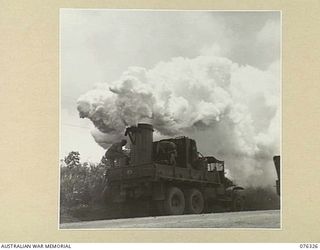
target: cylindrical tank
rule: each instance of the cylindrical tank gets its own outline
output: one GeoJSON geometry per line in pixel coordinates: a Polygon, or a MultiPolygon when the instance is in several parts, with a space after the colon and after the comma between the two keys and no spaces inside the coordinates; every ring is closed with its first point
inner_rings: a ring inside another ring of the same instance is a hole
{"type": "Polygon", "coordinates": [[[150,163],[152,162],[152,153],[153,133],[153,129],[152,125],[149,124],[139,123],[137,127],[132,127],[126,130],[129,132],[131,143],[130,160],[130,164],[133,165],[137,165],[141,164],[150,163]]]}

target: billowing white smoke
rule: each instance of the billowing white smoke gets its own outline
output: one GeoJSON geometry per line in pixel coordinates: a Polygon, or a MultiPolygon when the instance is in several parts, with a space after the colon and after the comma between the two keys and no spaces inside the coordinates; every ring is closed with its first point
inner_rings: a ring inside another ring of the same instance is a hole
{"type": "Polygon", "coordinates": [[[161,62],[150,70],[134,67],[123,73],[119,80],[110,84],[101,84],[94,89],[81,96],[78,101],[78,109],[81,117],[90,119],[97,129],[92,133],[97,143],[106,148],[109,144],[122,137],[125,127],[145,121],[152,123],[158,134],[165,136],[187,135],[197,140],[199,149],[203,154],[216,156],[225,160],[231,174],[238,183],[245,185],[261,185],[273,184],[275,179],[275,172],[272,161],[272,155],[279,154],[280,138],[280,131],[279,64],[275,63],[269,69],[264,71],[248,66],[240,66],[226,58],[207,56],[200,56],[193,59],[183,58],[174,58],[168,62],[161,62]]]}

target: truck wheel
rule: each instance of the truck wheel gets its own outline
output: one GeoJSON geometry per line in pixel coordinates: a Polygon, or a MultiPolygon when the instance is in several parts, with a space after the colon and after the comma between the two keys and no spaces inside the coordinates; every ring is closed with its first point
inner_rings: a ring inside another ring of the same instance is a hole
{"type": "Polygon", "coordinates": [[[197,189],[191,189],[186,192],[186,205],[188,213],[195,214],[199,214],[203,212],[204,210],[204,199],[202,193],[197,189]]]}
{"type": "Polygon", "coordinates": [[[170,187],[167,191],[166,197],[164,201],[164,210],[165,214],[172,215],[182,215],[185,209],[185,201],[183,192],[178,188],[176,187],[170,187]]]}
{"type": "Polygon", "coordinates": [[[235,196],[233,200],[232,207],[232,211],[243,211],[245,206],[245,201],[243,197],[239,195],[235,195],[235,196]]]}

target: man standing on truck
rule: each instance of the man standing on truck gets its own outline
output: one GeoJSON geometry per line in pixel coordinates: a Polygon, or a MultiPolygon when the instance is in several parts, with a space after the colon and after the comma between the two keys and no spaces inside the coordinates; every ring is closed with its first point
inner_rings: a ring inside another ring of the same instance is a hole
{"type": "Polygon", "coordinates": [[[127,157],[124,152],[123,153],[122,147],[126,145],[127,141],[127,140],[124,139],[119,142],[112,144],[108,149],[105,154],[105,157],[109,160],[110,164],[111,167],[115,167],[115,160],[122,158],[123,158],[127,157]]]}
{"type": "Polygon", "coordinates": [[[177,149],[176,144],[170,141],[162,140],[164,141],[160,141],[158,145],[159,147],[159,152],[161,156],[165,158],[165,162],[166,161],[171,165],[176,165],[177,149]]]}

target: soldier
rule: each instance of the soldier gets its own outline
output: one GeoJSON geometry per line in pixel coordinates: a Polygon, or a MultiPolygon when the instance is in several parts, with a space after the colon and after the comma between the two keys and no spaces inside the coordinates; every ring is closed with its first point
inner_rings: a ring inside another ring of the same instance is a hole
{"type": "Polygon", "coordinates": [[[166,160],[171,165],[176,165],[176,161],[177,153],[176,144],[172,142],[168,141],[160,141],[159,144],[159,153],[163,156],[165,156],[166,160]]]}
{"type": "Polygon", "coordinates": [[[118,159],[122,158],[127,157],[123,151],[122,148],[127,142],[127,140],[123,139],[122,141],[115,143],[106,151],[105,156],[109,161],[111,167],[115,167],[115,160],[118,159]]]}

